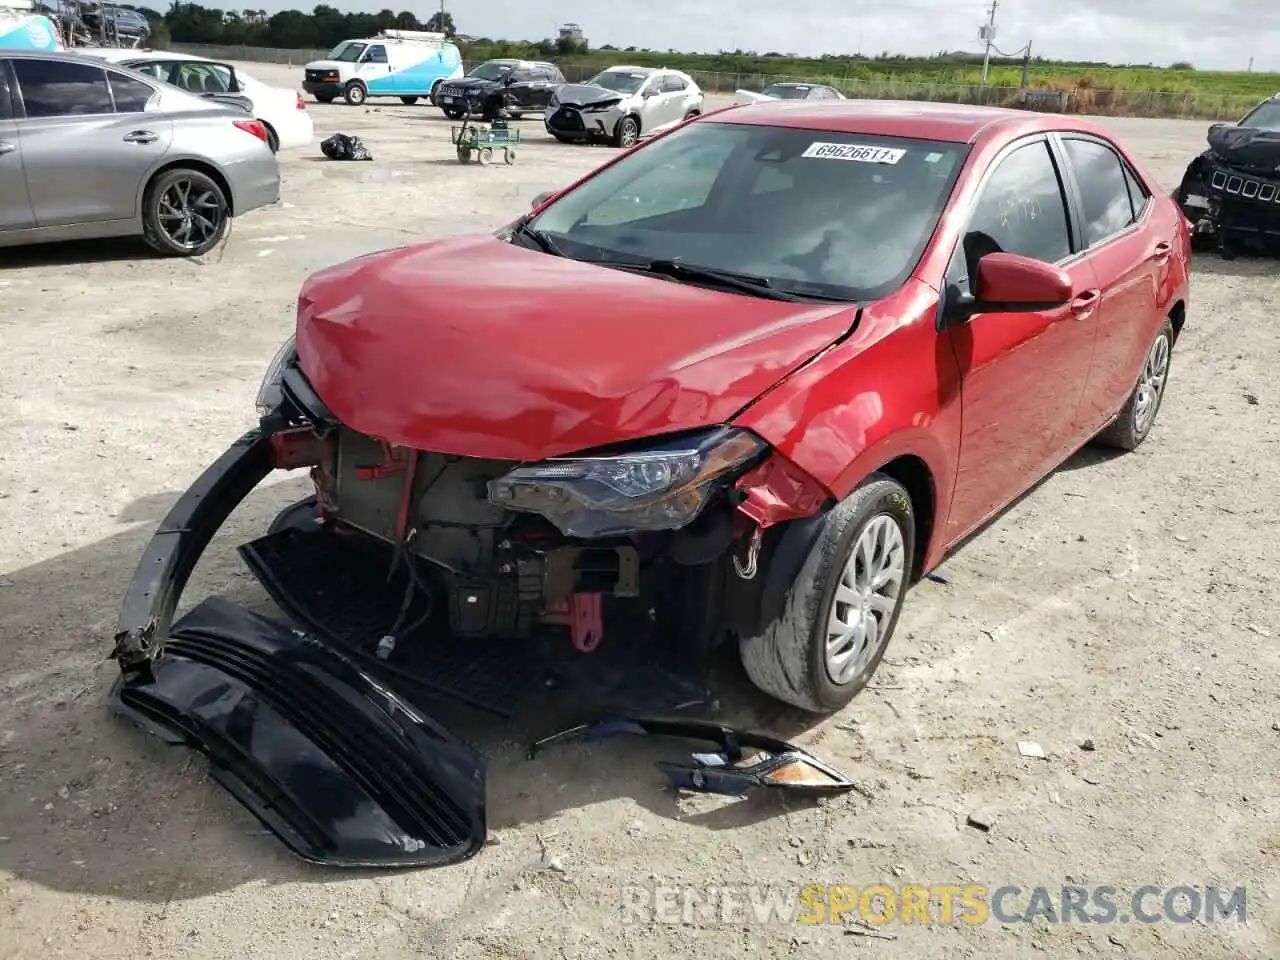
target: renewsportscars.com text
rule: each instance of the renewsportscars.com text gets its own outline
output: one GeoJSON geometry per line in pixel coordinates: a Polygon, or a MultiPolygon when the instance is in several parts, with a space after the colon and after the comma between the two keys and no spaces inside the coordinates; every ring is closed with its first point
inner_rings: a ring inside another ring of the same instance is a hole
{"type": "Polygon", "coordinates": [[[836,924],[857,920],[878,924],[967,925],[1045,922],[1052,924],[1172,924],[1246,922],[1246,890],[1242,887],[1144,885],[1130,891],[1109,885],[1083,886],[954,885],[873,884],[860,887],[848,885],[764,886],[714,886],[680,885],[634,886],[622,888],[621,907],[623,923],[642,924],[836,924]]]}

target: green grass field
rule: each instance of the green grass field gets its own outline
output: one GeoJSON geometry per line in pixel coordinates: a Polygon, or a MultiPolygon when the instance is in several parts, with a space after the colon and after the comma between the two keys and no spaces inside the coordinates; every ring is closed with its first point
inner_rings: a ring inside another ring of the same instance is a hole
{"type": "MultiPolygon", "coordinates": [[[[552,55],[570,80],[584,79],[604,67],[622,63],[643,66],[667,66],[689,72],[707,91],[723,93],[739,88],[759,89],[776,79],[803,80],[833,84],[851,96],[937,100],[1009,102],[1022,81],[1022,63],[995,59],[988,74],[989,93],[980,91],[981,61],[963,55],[932,58],[887,57],[875,59],[855,57],[797,58],[727,54],[706,55],[629,50],[598,50],[564,56],[552,55]]],[[[1034,61],[1028,67],[1027,88],[1034,90],[1052,90],[1071,93],[1069,109],[1076,112],[1235,119],[1260,100],[1280,92],[1280,74],[1206,71],[1152,67],[1116,67],[1099,64],[1075,64],[1034,61]]],[[[548,56],[534,45],[473,43],[464,46],[464,56],[470,63],[497,56],[548,56]]]]}

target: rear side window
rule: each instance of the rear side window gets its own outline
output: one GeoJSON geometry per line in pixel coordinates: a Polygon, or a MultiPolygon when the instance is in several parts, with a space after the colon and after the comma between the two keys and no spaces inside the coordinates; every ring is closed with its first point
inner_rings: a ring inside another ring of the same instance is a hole
{"type": "Polygon", "coordinates": [[[1064,147],[1080,190],[1084,234],[1088,246],[1096,245],[1131,225],[1135,219],[1125,169],[1118,155],[1108,147],[1095,141],[1076,139],[1063,139],[1064,147]]]}
{"type": "Polygon", "coordinates": [[[566,82],[562,73],[559,68],[553,65],[549,65],[544,68],[547,80],[553,83],[562,83],[566,82]]]}
{"type": "Polygon", "coordinates": [[[109,71],[110,88],[114,99],[116,112],[121,113],[143,112],[147,104],[155,95],[155,90],[141,80],[109,71]]]}
{"type": "Polygon", "coordinates": [[[1140,218],[1146,206],[1149,196],[1131,169],[1125,164],[1123,168],[1135,221],[1140,218]]]}
{"type": "Polygon", "coordinates": [[[84,64],[45,60],[20,58],[12,61],[28,119],[114,113],[114,108],[104,69],[84,64]]]}
{"type": "Polygon", "coordinates": [[[685,90],[687,85],[683,79],[678,76],[672,74],[668,74],[663,78],[662,92],[680,92],[685,90]]]}
{"type": "Polygon", "coordinates": [[[1071,256],[1071,245],[1065,199],[1056,168],[1046,142],[1039,141],[1021,146],[1001,160],[984,187],[970,223],[966,238],[970,275],[975,276],[976,260],[990,252],[1005,252],[1025,256],[1048,263],[1056,263],[1071,256]]]}

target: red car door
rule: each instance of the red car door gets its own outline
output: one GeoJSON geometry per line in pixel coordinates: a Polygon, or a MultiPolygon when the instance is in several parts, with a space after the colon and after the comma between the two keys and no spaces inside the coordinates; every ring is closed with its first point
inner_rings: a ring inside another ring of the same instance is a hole
{"type": "Polygon", "coordinates": [[[1066,456],[1078,431],[1078,413],[1094,350],[1099,290],[1091,258],[1078,256],[1080,245],[1071,228],[1064,182],[1047,136],[1037,136],[1020,142],[996,161],[981,188],[947,278],[948,287],[970,288],[981,255],[997,251],[1019,254],[1062,266],[1074,279],[1077,296],[1070,304],[1056,309],[1029,313],[980,313],[945,328],[961,374],[962,429],[956,479],[947,524],[947,543],[952,545],[1039,480],[1066,456]]]}
{"type": "Polygon", "coordinates": [[[1162,320],[1160,291],[1173,249],[1174,236],[1154,221],[1156,214],[1150,196],[1113,147],[1101,139],[1080,134],[1059,135],[1069,174],[1066,182],[1077,198],[1082,232],[1103,296],[1096,320],[1097,341],[1079,416],[1080,442],[1084,442],[1121,408],[1136,383],[1142,363],[1162,320]]]}

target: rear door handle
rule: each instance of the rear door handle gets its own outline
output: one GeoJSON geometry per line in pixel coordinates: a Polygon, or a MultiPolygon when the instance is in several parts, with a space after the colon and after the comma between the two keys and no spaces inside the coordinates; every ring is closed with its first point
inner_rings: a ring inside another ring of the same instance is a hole
{"type": "Polygon", "coordinates": [[[1172,243],[1165,241],[1161,241],[1155,245],[1151,257],[1158,262],[1163,262],[1168,259],[1172,251],[1172,243]]]}
{"type": "Polygon", "coordinates": [[[159,138],[154,132],[147,130],[137,130],[129,133],[123,138],[124,142],[144,144],[149,144],[154,142],[159,138]]]}
{"type": "Polygon", "coordinates": [[[15,151],[16,149],[16,145],[6,141],[0,141],[0,155],[6,155],[15,151]]]}
{"type": "Polygon", "coordinates": [[[1095,289],[1086,291],[1076,296],[1071,302],[1070,306],[1072,313],[1077,320],[1085,320],[1094,314],[1101,300],[1100,291],[1095,289]]]}

